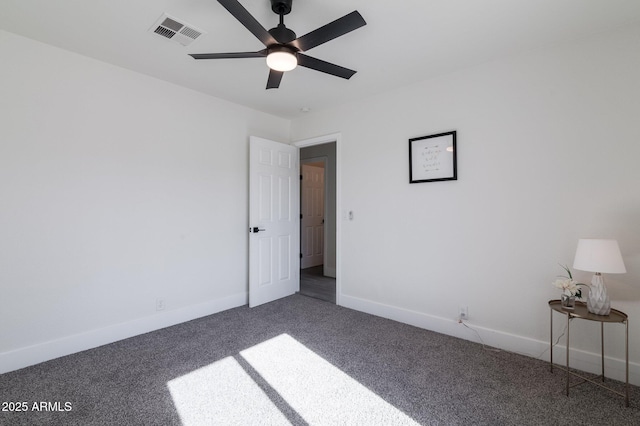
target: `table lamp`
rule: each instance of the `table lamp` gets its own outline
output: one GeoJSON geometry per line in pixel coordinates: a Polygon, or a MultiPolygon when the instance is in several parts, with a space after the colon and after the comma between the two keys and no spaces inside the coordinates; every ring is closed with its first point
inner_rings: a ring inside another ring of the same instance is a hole
{"type": "Polygon", "coordinates": [[[610,302],[601,273],[625,273],[626,269],[621,254],[617,241],[614,239],[579,239],[574,261],[573,267],[578,270],[594,272],[589,293],[587,300],[587,307],[589,312],[598,315],[609,315],[610,311],[610,302]]]}

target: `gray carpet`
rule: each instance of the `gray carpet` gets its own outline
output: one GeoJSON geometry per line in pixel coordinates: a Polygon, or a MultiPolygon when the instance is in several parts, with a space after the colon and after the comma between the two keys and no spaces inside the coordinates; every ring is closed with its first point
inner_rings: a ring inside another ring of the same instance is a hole
{"type": "Polygon", "coordinates": [[[625,409],[623,399],[588,383],[573,387],[569,399],[563,394],[565,375],[558,368],[551,374],[547,363],[511,353],[485,350],[481,345],[361,313],[307,297],[296,295],[252,309],[242,307],[51,361],[0,376],[0,402],[27,402],[29,412],[0,412],[0,425],[70,425],[323,424],[511,425],[640,425],[640,393],[633,386],[630,407],[625,409]],[[33,411],[33,402],[49,402],[49,411],[33,411]]]}

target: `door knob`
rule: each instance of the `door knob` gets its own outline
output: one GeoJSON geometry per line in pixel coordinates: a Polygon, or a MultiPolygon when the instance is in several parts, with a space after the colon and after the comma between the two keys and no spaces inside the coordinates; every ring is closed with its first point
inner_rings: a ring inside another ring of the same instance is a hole
{"type": "Polygon", "coordinates": [[[250,232],[257,233],[261,231],[265,231],[265,229],[261,229],[257,227],[252,227],[254,228],[250,229],[250,232]]]}

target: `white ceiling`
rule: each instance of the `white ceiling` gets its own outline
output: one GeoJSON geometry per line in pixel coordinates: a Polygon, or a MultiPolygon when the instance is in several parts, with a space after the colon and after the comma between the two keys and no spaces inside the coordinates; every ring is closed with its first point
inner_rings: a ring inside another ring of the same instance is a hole
{"type": "MultiPolygon", "coordinates": [[[[292,13],[285,17],[285,24],[300,36],[357,9],[367,21],[366,26],[311,50],[306,54],[359,71],[349,81],[301,67],[285,74],[279,89],[265,90],[268,71],[263,58],[196,61],[186,53],[257,51],[264,46],[215,0],[0,0],[0,28],[18,34],[278,116],[294,119],[304,106],[314,111],[358,99],[441,74],[521,52],[572,40],[640,22],[640,0],[404,0],[386,1],[364,0],[294,0],[292,13]],[[188,48],[150,32],[151,27],[164,12],[207,33],[188,48]]],[[[276,26],[279,17],[270,11],[270,0],[240,0],[241,4],[267,29],[276,26]]]]}

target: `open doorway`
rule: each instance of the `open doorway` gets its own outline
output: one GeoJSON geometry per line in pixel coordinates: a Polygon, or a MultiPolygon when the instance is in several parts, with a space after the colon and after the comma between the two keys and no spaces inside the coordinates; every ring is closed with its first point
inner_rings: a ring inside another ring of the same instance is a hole
{"type": "Polygon", "coordinates": [[[337,273],[336,260],[336,185],[336,142],[331,142],[300,148],[301,181],[300,202],[301,222],[300,237],[301,264],[300,279],[300,294],[336,303],[336,277],[337,273]]]}

